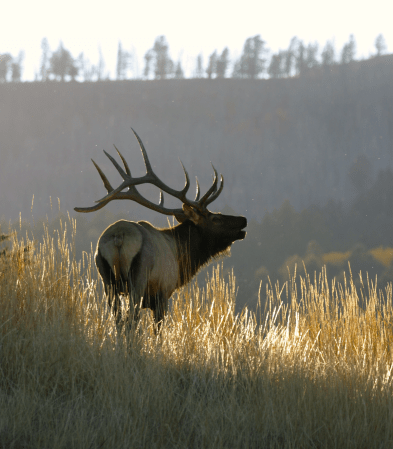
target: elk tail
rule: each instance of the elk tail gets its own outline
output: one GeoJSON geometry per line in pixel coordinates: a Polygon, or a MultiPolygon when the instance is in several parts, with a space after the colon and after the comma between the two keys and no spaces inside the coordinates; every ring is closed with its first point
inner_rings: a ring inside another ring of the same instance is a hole
{"type": "Polygon", "coordinates": [[[120,256],[119,251],[114,258],[113,263],[113,269],[115,276],[115,278],[116,282],[120,281],[121,277],[120,264],[120,256]]]}
{"type": "Polygon", "coordinates": [[[120,281],[121,277],[120,256],[120,250],[122,246],[123,242],[123,235],[121,234],[116,234],[114,237],[114,243],[117,250],[113,263],[114,267],[115,277],[116,282],[120,281]]]}

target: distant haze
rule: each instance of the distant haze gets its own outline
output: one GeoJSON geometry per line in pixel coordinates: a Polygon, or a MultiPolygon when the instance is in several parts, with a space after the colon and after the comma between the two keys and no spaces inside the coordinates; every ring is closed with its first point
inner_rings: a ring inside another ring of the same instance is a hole
{"type": "Polygon", "coordinates": [[[43,0],[36,1],[8,2],[1,7],[0,54],[9,53],[14,57],[24,50],[22,80],[33,80],[39,69],[42,38],[47,37],[52,52],[57,49],[61,40],[75,59],[81,52],[95,65],[98,60],[100,47],[109,77],[114,78],[115,72],[118,41],[122,42],[123,48],[135,52],[138,63],[136,69],[140,77],[143,69],[143,56],[153,46],[156,36],[166,35],[171,57],[176,61],[180,59],[187,77],[193,72],[197,55],[202,53],[205,66],[209,55],[216,49],[220,52],[228,46],[232,60],[240,55],[245,41],[248,37],[260,34],[271,53],[288,47],[291,38],[296,36],[305,43],[318,42],[320,51],[328,40],[333,40],[338,54],[352,33],[356,40],[356,60],[375,53],[374,43],[377,36],[382,33],[386,41],[388,52],[392,51],[393,33],[390,2],[379,0],[362,4],[354,1],[333,1],[316,4],[308,0],[276,2],[260,2],[245,0],[234,7],[223,1],[202,1],[191,3],[178,1],[128,2],[116,0],[102,5],[92,1],[71,0],[62,3],[43,0]]]}

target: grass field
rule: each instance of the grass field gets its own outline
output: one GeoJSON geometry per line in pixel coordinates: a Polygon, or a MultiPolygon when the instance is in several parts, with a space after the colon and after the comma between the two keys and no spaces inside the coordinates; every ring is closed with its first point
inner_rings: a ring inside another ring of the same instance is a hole
{"type": "Polygon", "coordinates": [[[280,285],[261,285],[261,301],[267,303],[255,313],[246,309],[235,315],[236,284],[234,275],[224,279],[220,265],[212,268],[210,277],[202,287],[194,283],[174,296],[170,310],[159,335],[154,332],[150,314],[145,312],[137,329],[118,333],[106,306],[91,255],[84,254],[82,262],[74,259],[75,222],[69,221],[54,236],[46,232],[43,242],[34,242],[11,235],[11,249],[0,256],[0,448],[9,448],[348,448],[393,448],[393,330],[392,285],[378,287],[365,278],[357,291],[350,273],[344,285],[329,284],[324,273],[280,285]]]}

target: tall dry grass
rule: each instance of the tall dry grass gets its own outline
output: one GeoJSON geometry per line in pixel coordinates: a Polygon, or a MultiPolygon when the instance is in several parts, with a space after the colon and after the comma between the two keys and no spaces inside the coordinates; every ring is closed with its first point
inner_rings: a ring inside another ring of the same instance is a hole
{"type": "Polygon", "coordinates": [[[144,313],[138,328],[119,332],[107,310],[90,253],[78,262],[73,256],[73,237],[76,231],[75,222],[70,220],[71,236],[67,238],[67,227],[64,223],[54,236],[46,232],[42,243],[18,238],[14,232],[12,248],[0,260],[0,447],[9,448],[251,448],[387,448],[393,446],[392,329],[393,322],[391,285],[381,291],[369,280],[357,292],[350,276],[344,285],[328,284],[325,274],[284,284],[264,286],[266,305],[255,314],[246,309],[235,315],[235,276],[224,279],[218,265],[202,288],[195,283],[174,296],[170,310],[159,335],[154,332],[150,314],[144,313]]]}

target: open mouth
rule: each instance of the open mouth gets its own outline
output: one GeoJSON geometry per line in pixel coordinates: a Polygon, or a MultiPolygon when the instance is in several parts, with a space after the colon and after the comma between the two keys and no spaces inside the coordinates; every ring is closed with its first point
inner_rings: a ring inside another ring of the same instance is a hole
{"type": "Polygon", "coordinates": [[[247,226],[247,219],[246,221],[245,217],[238,217],[242,219],[240,220],[239,220],[237,228],[238,230],[236,239],[239,240],[240,240],[244,239],[246,235],[246,231],[244,230],[247,226]]]}
{"type": "Polygon", "coordinates": [[[244,230],[243,229],[247,226],[247,222],[243,227],[242,230],[240,230],[238,236],[239,236],[238,239],[244,239],[246,235],[246,231],[244,230]]]}
{"type": "Polygon", "coordinates": [[[238,239],[244,239],[246,235],[246,231],[241,231],[240,230],[238,239]]]}

